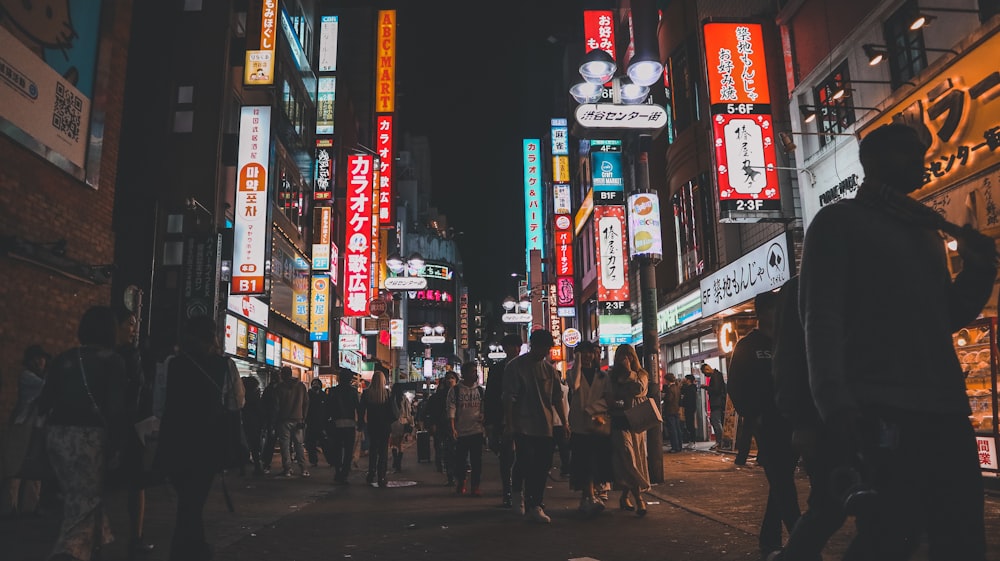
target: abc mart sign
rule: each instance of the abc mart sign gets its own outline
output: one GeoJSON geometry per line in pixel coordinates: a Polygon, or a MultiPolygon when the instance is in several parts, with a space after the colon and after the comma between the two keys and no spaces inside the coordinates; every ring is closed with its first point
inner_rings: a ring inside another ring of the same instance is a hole
{"type": "Polygon", "coordinates": [[[664,108],[654,104],[623,105],[618,104],[580,104],[575,111],[576,123],[585,128],[612,130],[658,132],[667,124],[668,117],[664,108]]]}

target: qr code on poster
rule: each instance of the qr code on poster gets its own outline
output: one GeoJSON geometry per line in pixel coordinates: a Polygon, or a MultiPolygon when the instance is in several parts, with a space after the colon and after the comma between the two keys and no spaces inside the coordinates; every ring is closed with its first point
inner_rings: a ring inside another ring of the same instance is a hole
{"type": "Polygon", "coordinates": [[[57,83],[52,123],[55,128],[67,137],[75,141],[79,140],[83,99],[61,83],[57,83]]]}

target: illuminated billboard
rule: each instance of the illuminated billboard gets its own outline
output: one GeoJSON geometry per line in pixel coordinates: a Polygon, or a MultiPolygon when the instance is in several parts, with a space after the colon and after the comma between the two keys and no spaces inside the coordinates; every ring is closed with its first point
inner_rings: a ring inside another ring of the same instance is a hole
{"type": "Polygon", "coordinates": [[[234,215],[234,247],[231,288],[231,294],[261,294],[265,292],[264,280],[267,237],[270,230],[267,218],[268,214],[268,175],[271,107],[267,106],[243,106],[241,112],[237,167],[238,171],[234,215]]]}
{"type": "Polygon", "coordinates": [[[365,154],[353,154],[348,157],[348,178],[346,206],[344,251],[345,255],[344,278],[344,315],[350,317],[368,317],[368,303],[370,298],[372,229],[373,165],[373,156],[365,154]]]}
{"type": "Polygon", "coordinates": [[[395,85],[396,45],[396,10],[381,10],[378,14],[377,59],[376,90],[376,113],[394,113],[395,85]]]}
{"type": "Polygon", "coordinates": [[[524,177],[525,224],[526,248],[526,261],[527,271],[531,271],[530,256],[531,250],[538,250],[544,260],[544,250],[543,246],[544,236],[542,200],[541,153],[540,139],[523,139],[524,177]]]}
{"type": "Polygon", "coordinates": [[[393,155],[393,115],[379,115],[376,119],[376,151],[379,155],[380,169],[378,189],[379,202],[378,221],[379,225],[390,225],[392,221],[392,181],[394,160],[393,155]]]}

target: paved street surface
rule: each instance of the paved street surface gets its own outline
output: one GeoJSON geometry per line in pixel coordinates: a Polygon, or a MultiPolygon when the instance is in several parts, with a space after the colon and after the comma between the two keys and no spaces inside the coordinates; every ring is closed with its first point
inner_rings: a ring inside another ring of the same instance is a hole
{"type": "MultiPolygon", "coordinates": [[[[484,497],[457,496],[430,463],[417,464],[413,448],[406,452],[403,472],[390,475],[390,489],[364,486],[362,471],[353,472],[349,486],[332,487],[332,469],[320,465],[309,478],[269,476],[226,477],[237,512],[227,512],[218,480],[205,512],[210,540],[216,547],[218,561],[399,560],[468,561],[514,560],[681,561],[759,560],[756,536],[766,494],[766,483],[761,467],[735,467],[732,456],[703,450],[664,455],[665,482],[654,486],[648,495],[649,513],[645,518],[617,509],[617,496],[608,502],[608,511],[589,519],[577,513],[578,495],[568,489],[568,484],[552,476],[545,500],[552,523],[548,525],[529,524],[511,510],[501,508],[496,457],[485,453],[484,497]]],[[[0,559],[7,561],[43,561],[58,530],[58,513],[37,518],[0,521],[0,559]]],[[[169,536],[173,526],[174,495],[165,484],[147,491],[147,539],[158,547],[144,559],[159,561],[167,559],[169,536]]],[[[102,561],[124,560],[126,521],[123,495],[111,500],[111,518],[119,540],[103,552],[102,561]]],[[[987,495],[988,560],[1000,560],[1000,497],[987,495]]],[[[838,560],[852,534],[849,525],[833,538],[824,555],[826,561],[838,560]]],[[[803,503],[808,482],[801,476],[798,481],[803,503]]]]}

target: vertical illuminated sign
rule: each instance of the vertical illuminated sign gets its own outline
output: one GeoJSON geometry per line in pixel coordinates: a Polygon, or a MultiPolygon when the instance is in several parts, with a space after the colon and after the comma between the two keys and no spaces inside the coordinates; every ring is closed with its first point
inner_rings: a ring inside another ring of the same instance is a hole
{"type": "Polygon", "coordinates": [[[331,207],[326,206],[314,207],[313,239],[312,250],[312,270],[317,271],[325,271],[330,270],[330,260],[331,222],[332,211],[331,207]]]}
{"type": "Polygon", "coordinates": [[[267,237],[270,231],[267,216],[268,201],[267,190],[271,108],[267,106],[247,106],[241,108],[241,115],[238,154],[238,172],[234,216],[234,247],[231,294],[264,294],[264,278],[267,237]]]}
{"type": "Polygon", "coordinates": [[[615,49],[614,18],[612,11],[608,10],[585,10],[584,14],[585,48],[587,53],[598,48],[607,52],[611,55],[612,59],[617,60],[615,49]]]}
{"type": "Polygon", "coordinates": [[[781,205],[776,166],[777,162],[764,47],[762,25],[753,23],[709,23],[704,26],[706,62],[710,107],[715,150],[715,172],[719,196],[720,222],[756,222],[764,218],[781,217],[781,205]]]}
{"type": "Polygon", "coordinates": [[[381,10],[378,14],[377,45],[376,107],[376,113],[394,113],[396,48],[396,10],[381,10]]]}
{"type": "Polygon", "coordinates": [[[380,161],[379,200],[379,224],[385,226],[392,224],[392,188],[393,158],[392,154],[393,146],[393,115],[378,115],[377,119],[376,134],[376,151],[379,155],[380,161]]]}
{"type": "Polygon", "coordinates": [[[526,230],[526,270],[530,272],[531,268],[529,257],[531,250],[538,250],[544,259],[544,250],[543,245],[544,237],[542,199],[541,158],[540,139],[523,139],[524,175],[525,218],[526,230]]]}
{"type": "Polygon", "coordinates": [[[334,119],[336,95],[336,77],[320,77],[317,81],[316,124],[316,135],[333,135],[335,122],[334,119]]]}
{"type": "Polygon", "coordinates": [[[353,154],[348,157],[348,179],[345,222],[344,311],[345,316],[352,317],[368,316],[368,308],[371,273],[371,254],[373,178],[373,156],[353,154]]]}
{"type": "Polygon", "coordinates": [[[619,309],[623,309],[630,298],[628,279],[628,261],[625,255],[625,216],[624,207],[619,205],[603,206],[594,206],[593,216],[595,235],[595,250],[597,261],[598,301],[622,303],[619,309]]]}
{"type": "Polygon", "coordinates": [[[335,15],[327,15],[321,17],[319,55],[319,61],[318,70],[321,72],[333,72],[337,70],[338,39],[339,33],[339,16],[335,15]]]}
{"type": "Polygon", "coordinates": [[[562,319],[558,314],[556,287],[555,283],[548,286],[548,328],[553,337],[555,344],[550,350],[550,359],[557,362],[564,360],[564,347],[562,343],[563,325],[562,319]]]}
{"type": "Polygon", "coordinates": [[[369,282],[369,295],[377,294],[379,285],[381,269],[380,264],[384,263],[380,251],[380,247],[382,244],[379,227],[379,209],[380,203],[379,199],[380,171],[381,166],[379,157],[375,156],[372,163],[372,198],[371,221],[371,272],[369,282]]]}
{"type": "Polygon", "coordinates": [[[655,193],[641,193],[631,195],[628,200],[628,220],[629,228],[630,256],[647,256],[657,259],[662,257],[662,247],[660,209],[658,197],[655,193]]]}
{"type": "Polygon", "coordinates": [[[330,341],[330,316],[329,312],[330,292],[330,284],[328,275],[313,275],[311,281],[310,333],[310,341],[330,341]]]}
{"type": "Polygon", "coordinates": [[[273,85],[275,67],[274,63],[277,35],[278,0],[261,0],[261,15],[259,41],[259,48],[255,50],[247,50],[245,54],[245,64],[244,85],[273,85]]]}
{"type": "Polygon", "coordinates": [[[315,151],[316,169],[314,180],[314,200],[332,200],[333,188],[332,190],[333,174],[333,153],[332,146],[318,146],[315,151]]]}

